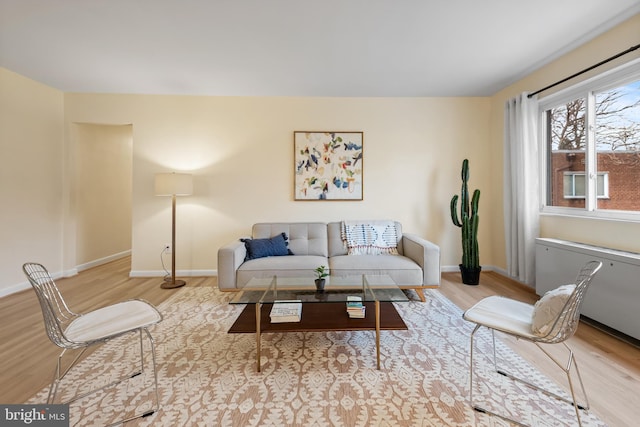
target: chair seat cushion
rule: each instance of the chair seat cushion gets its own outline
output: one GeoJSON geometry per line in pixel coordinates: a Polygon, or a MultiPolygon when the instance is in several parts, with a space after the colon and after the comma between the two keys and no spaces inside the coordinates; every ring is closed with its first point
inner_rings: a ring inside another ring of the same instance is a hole
{"type": "Polygon", "coordinates": [[[143,327],[146,327],[158,323],[163,319],[161,315],[152,305],[140,300],[129,300],[98,309],[85,314],[79,317],[69,324],[65,331],[65,335],[69,340],[80,343],[84,343],[101,340],[143,327]]]}
{"type": "Polygon", "coordinates": [[[546,292],[540,300],[536,302],[532,317],[532,323],[531,327],[533,333],[539,336],[545,336],[550,330],[576,288],[575,284],[567,284],[546,292]]]}
{"type": "Polygon", "coordinates": [[[531,330],[532,317],[534,306],[523,302],[504,297],[496,296],[491,296],[481,300],[463,314],[464,319],[493,329],[521,336],[527,338],[535,338],[531,330]]]}

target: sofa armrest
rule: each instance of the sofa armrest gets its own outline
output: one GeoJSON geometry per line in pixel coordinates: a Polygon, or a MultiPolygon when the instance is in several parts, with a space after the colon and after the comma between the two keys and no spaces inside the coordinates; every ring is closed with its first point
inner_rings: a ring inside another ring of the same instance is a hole
{"type": "Polygon", "coordinates": [[[416,262],[423,269],[423,286],[440,286],[440,248],[433,243],[416,235],[403,233],[402,240],[404,255],[416,262]]]}
{"type": "Polygon", "coordinates": [[[240,265],[243,263],[246,256],[246,248],[244,243],[238,240],[223,246],[218,249],[218,287],[222,290],[229,290],[236,289],[236,272],[240,265]]]}

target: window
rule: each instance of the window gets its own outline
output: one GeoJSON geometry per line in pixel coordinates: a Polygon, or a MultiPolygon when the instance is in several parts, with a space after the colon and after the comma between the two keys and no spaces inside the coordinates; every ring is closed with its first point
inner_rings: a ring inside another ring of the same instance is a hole
{"type": "Polygon", "coordinates": [[[545,211],[563,211],[592,216],[629,217],[640,220],[640,61],[636,60],[624,67],[611,71],[540,100],[544,162],[543,184],[545,211]]]}
{"type": "MultiPolygon", "coordinates": [[[[564,177],[563,184],[564,198],[580,198],[584,199],[586,196],[586,191],[585,174],[582,172],[565,172],[564,177]]],[[[597,182],[597,198],[608,198],[608,174],[603,172],[599,172],[597,182]]]]}

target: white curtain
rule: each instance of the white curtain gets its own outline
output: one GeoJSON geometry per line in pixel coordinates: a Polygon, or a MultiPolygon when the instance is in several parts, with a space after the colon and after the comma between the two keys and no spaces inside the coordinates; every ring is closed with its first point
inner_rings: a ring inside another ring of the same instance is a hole
{"type": "Polygon", "coordinates": [[[539,188],[538,123],[538,108],[537,97],[528,98],[525,92],[515,98],[508,100],[505,106],[504,153],[504,206],[507,272],[511,277],[531,286],[535,283],[535,240],[539,232],[539,188]]]}

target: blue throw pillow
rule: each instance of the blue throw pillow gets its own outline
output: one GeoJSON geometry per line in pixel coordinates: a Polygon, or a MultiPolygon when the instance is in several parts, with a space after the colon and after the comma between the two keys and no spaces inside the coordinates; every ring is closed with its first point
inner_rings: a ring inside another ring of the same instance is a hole
{"type": "Polygon", "coordinates": [[[247,252],[245,259],[245,261],[264,257],[294,255],[288,248],[288,238],[284,232],[271,238],[259,239],[240,239],[245,245],[247,252]]]}

